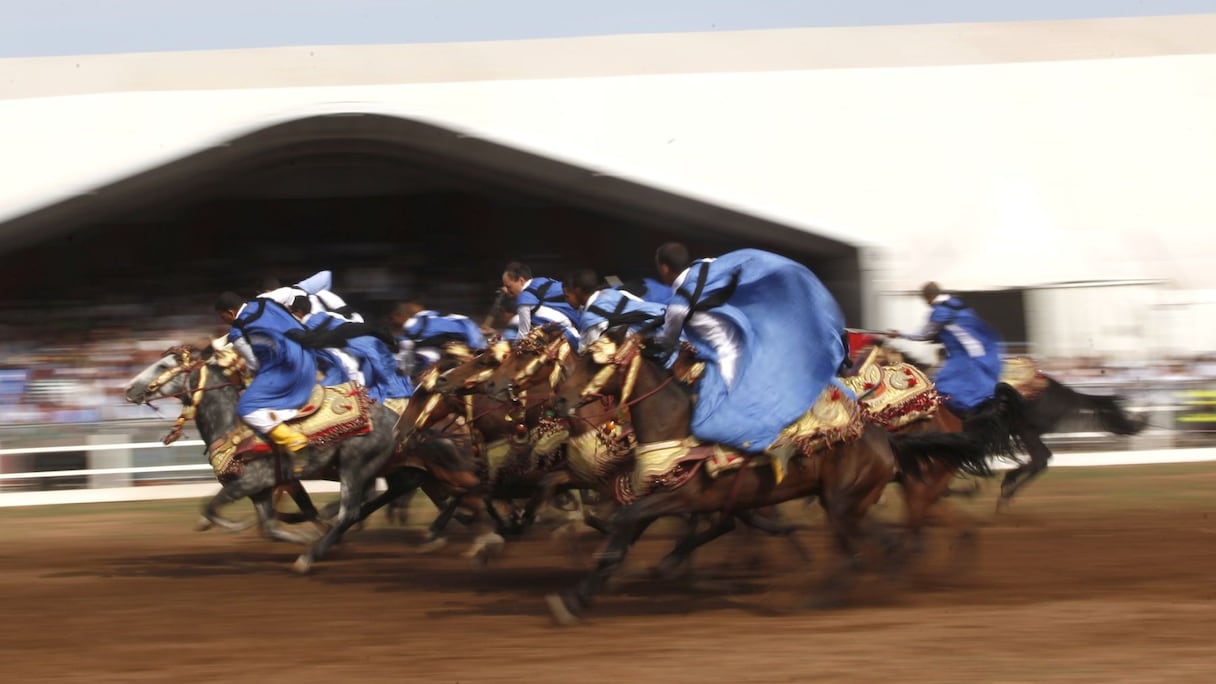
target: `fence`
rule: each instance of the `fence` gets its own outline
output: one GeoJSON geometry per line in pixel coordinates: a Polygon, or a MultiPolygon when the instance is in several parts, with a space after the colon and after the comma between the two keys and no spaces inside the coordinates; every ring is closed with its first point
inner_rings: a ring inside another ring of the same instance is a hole
{"type": "MultiPolygon", "coordinates": [[[[200,497],[213,494],[218,487],[204,453],[204,444],[191,425],[180,440],[167,447],[159,440],[168,429],[168,423],[150,418],[65,426],[50,424],[0,427],[0,507],[63,503],[78,503],[200,497]]],[[[1117,392],[1128,398],[1129,411],[1147,417],[1150,428],[1133,437],[1120,437],[1077,427],[1081,423],[1061,424],[1058,432],[1044,438],[1056,453],[1054,466],[1183,462],[1216,460],[1216,394],[1210,381],[1177,382],[1161,389],[1098,380],[1090,382],[1070,380],[1069,385],[1080,392],[1117,392]]],[[[335,483],[309,483],[311,491],[335,491],[335,483]]]]}

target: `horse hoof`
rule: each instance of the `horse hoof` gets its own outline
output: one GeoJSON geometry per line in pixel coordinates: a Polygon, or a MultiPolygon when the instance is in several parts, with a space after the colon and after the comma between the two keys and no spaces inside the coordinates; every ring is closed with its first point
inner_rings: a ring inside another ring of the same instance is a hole
{"type": "Polygon", "coordinates": [[[549,609],[551,617],[557,626],[567,627],[579,625],[582,621],[580,617],[568,607],[562,595],[558,594],[549,594],[544,598],[549,609]]]}
{"type": "Polygon", "coordinates": [[[444,548],[448,542],[445,537],[437,537],[422,544],[416,548],[416,553],[421,554],[427,554],[444,548]]]}
{"type": "Polygon", "coordinates": [[[205,517],[201,517],[194,525],[194,531],[199,532],[206,531],[212,528],[214,524],[211,520],[205,517]]]}
{"type": "Polygon", "coordinates": [[[305,555],[301,555],[293,564],[292,568],[295,573],[302,575],[306,575],[310,573],[312,565],[312,560],[305,555]]]}

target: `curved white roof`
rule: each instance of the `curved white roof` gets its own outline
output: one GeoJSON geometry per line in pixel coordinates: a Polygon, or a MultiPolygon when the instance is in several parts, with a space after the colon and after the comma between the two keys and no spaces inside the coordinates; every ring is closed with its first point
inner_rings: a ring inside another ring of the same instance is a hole
{"type": "Polygon", "coordinates": [[[855,242],[888,248],[879,288],[908,288],[933,278],[959,289],[1118,278],[1171,278],[1189,287],[1216,287],[1216,194],[1216,89],[1216,15],[1091,21],[733,32],[435,45],[305,48],[0,60],[0,222],[270,124],[318,113],[372,112],[416,119],[855,242]]]}

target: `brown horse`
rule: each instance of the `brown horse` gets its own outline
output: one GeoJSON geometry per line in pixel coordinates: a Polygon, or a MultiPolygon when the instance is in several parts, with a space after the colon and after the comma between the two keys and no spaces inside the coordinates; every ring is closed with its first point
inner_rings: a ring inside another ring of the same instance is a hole
{"type": "MultiPolygon", "coordinates": [[[[523,514],[523,526],[527,527],[538,508],[562,490],[577,489],[586,502],[588,492],[594,492],[599,501],[614,503],[620,478],[629,475],[633,466],[633,440],[627,397],[620,397],[621,406],[610,402],[585,404],[564,418],[567,456],[564,466],[545,475],[523,514]]],[[[562,327],[548,325],[534,330],[504,358],[478,388],[503,401],[517,401],[537,392],[549,395],[577,360],[562,327]]],[[[689,533],[658,565],[660,575],[670,576],[683,567],[695,549],[734,529],[736,520],[768,534],[786,537],[799,555],[809,561],[809,555],[793,534],[799,527],[780,523],[778,512],[774,506],[765,517],[746,510],[721,515],[705,534],[696,534],[700,514],[680,517],[689,523],[689,533]]],[[[584,523],[604,534],[610,533],[607,525],[584,507],[584,523]]],[[[547,440],[546,448],[554,448],[553,440],[547,440]]]]}
{"type": "MultiPolygon", "coordinates": [[[[612,533],[596,569],[574,589],[546,599],[556,620],[565,625],[576,621],[623,562],[630,547],[649,525],[663,515],[747,510],[817,494],[843,561],[825,583],[827,602],[841,600],[859,566],[859,544],[879,530],[863,518],[899,469],[912,473],[932,458],[962,469],[982,467],[985,457],[972,441],[956,435],[927,434],[889,436],[882,428],[868,423],[857,438],[811,453],[797,453],[785,478],[779,479],[770,467],[738,467],[732,474],[710,478],[705,467],[694,467],[691,477],[682,478],[672,472],[662,476],[683,482],[656,489],[623,508],[612,520],[612,533]]],[[[559,388],[554,405],[564,414],[607,396],[636,395],[631,411],[637,441],[642,445],[687,443],[692,437],[689,427],[692,409],[690,394],[656,363],[642,356],[642,339],[623,330],[613,330],[584,353],[559,388]]]]}

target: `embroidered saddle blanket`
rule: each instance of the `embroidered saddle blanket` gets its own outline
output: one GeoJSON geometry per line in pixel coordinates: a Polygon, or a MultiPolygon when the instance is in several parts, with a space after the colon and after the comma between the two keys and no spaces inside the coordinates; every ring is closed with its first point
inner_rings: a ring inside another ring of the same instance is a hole
{"type": "MultiPolygon", "coordinates": [[[[310,446],[324,447],[352,436],[370,433],[373,427],[370,410],[372,401],[364,389],[351,382],[329,387],[315,386],[310,397],[298,415],[287,422],[308,437],[310,446]]],[[[240,476],[245,462],[273,453],[273,446],[244,423],[240,423],[233,430],[209,445],[209,460],[217,477],[223,482],[240,476]]]]}
{"type": "Polygon", "coordinates": [[[856,393],[867,419],[893,431],[918,421],[930,418],[936,413],[941,403],[941,398],[930,380],[922,371],[907,363],[882,365],[877,362],[876,348],[863,360],[855,374],[843,377],[841,381],[856,393]]]}

